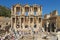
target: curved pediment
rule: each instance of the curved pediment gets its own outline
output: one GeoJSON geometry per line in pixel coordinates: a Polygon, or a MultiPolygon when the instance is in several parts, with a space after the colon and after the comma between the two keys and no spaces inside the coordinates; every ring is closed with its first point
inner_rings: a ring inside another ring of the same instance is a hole
{"type": "Polygon", "coordinates": [[[26,4],[25,3],[24,7],[30,7],[30,5],[26,4]]]}
{"type": "Polygon", "coordinates": [[[14,7],[21,7],[21,4],[15,4],[14,7]]]}

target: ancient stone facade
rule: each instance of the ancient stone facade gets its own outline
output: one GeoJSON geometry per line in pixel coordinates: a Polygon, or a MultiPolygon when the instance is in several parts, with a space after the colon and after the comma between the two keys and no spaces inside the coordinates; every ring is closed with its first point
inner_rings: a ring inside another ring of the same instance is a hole
{"type": "Polygon", "coordinates": [[[60,31],[60,16],[57,16],[57,22],[56,20],[57,27],[57,31],[60,31]]]}
{"type": "Polygon", "coordinates": [[[57,24],[58,14],[57,10],[55,10],[49,14],[44,16],[43,23],[44,28],[45,26],[45,30],[49,31],[50,32],[55,32],[56,30],[54,29],[57,29],[57,24]]]}
{"type": "Polygon", "coordinates": [[[16,4],[17,5],[13,5],[11,9],[11,28],[12,26],[15,30],[15,31],[19,30],[18,31],[31,32],[31,30],[34,30],[34,33],[37,33],[40,27],[41,29],[42,25],[42,15],[41,17],[42,13],[42,7],[38,5],[34,4],[33,6],[27,5],[29,4],[24,5],[16,4]]]}

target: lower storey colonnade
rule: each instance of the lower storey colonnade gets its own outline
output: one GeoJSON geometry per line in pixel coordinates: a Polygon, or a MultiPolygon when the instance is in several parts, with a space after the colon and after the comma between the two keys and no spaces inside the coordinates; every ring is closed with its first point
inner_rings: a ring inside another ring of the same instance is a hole
{"type": "Polygon", "coordinates": [[[39,31],[39,28],[42,28],[42,21],[41,17],[35,16],[17,16],[14,18],[12,18],[12,26],[16,32],[18,30],[19,31],[32,32],[33,30],[34,33],[39,31]]]}

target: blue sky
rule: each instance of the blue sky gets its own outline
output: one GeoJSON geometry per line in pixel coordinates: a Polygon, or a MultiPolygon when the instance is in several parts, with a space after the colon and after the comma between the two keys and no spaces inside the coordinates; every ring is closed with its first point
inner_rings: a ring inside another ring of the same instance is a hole
{"type": "Polygon", "coordinates": [[[42,14],[45,15],[43,14],[48,14],[54,10],[57,10],[60,15],[60,0],[0,0],[0,5],[7,6],[5,7],[11,8],[11,6],[18,3],[23,5],[26,4],[32,5],[35,4],[42,5],[42,14]]]}

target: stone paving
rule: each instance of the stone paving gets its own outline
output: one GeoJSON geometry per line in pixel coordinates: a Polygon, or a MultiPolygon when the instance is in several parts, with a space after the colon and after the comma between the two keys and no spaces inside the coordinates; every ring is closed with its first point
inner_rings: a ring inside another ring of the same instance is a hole
{"type": "Polygon", "coordinates": [[[4,36],[0,36],[0,40],[58,40],[57,37],[59,38],[58,33],[57,34],[53,32],[49,33],[50,32],[45,32],[39,31],[38,34],[25,34],[27,35],[19,33],[14,31],[10,31],[10,33],[6,33],[4,36]]]}
{"type": "Polygon", "coordinates": [[[6,39],[13,40],[57,40],[57,36],[55,35],[51,35],[53,34],[46,35],[45,33],[42,35],[43,34],[39,35],[41,34],[33,35],[27,35],[21,36],[23,35],[19,36],[18,35],[16,36],[13,34],[8,34],[7,36],[7,34],[3,37],[2,38],[1,40],[4,40],[4,38],[5,36],[5,40],[8,40],[6,39]],[[44,36],[44,34],[45,34],[45,35],[44,36]]]}

